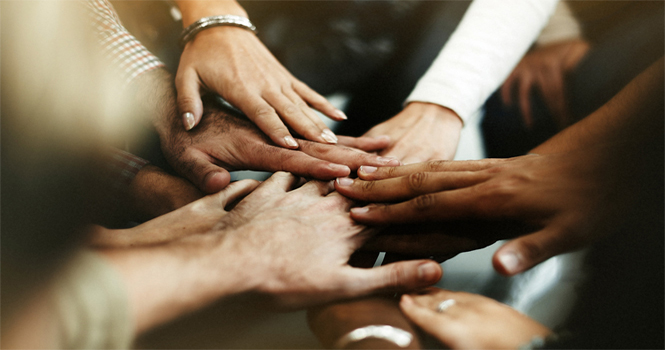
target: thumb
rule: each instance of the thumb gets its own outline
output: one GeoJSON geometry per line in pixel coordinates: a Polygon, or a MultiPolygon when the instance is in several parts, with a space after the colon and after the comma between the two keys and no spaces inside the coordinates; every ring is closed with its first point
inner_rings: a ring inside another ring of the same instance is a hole
{"type": "Polygon", "coordinates": [[[176,78],[177,100],[178,108],[181,114],[183,124],[186,130],[190,130],[196,126],[200,121],[202,117],[203,109],[200,93],[200,86],[198,76],[194,70],[189,70],[181,75],[179,73],[176,78]]]}
{"type": "Polygon", "coordinates": [[[186,177],[193,183],[203,192],[207,194],[217,193],[226,187],[230,182],[230,175],[228,171],[212,163],[208,160],[201,156],[194,155],[184,160],[176,167],[182,175],[186,177]]]}
{"type": "Polygon", "coordinates": [[[390,292],[416,289],[430,286],[439,281],[443,273],[439,264],[431,260],[413,260],[409,261],[403,261],[369,269],[353,268],[356,275],[354,280],[350,281],[348,288],[355,297],[377,292],[390,292]],[[358,283],[359,279],[363,283],[358,283]]]}
{"type": "Polygon", "coordinates": [[[441,314],[421,305],[417,304],[411,296],[404,294],[402,297],[399,304],[400,308],[406,317],[426,332],[434,336],[438,335],[441,330],[441,314]]]}
{"type": "Polygon", "coordinates": [[[514,275],[523,272],[548,259],[551,257],[570,250],[573,246],[573,240],[566,236],[562,235],[560,231],[547,228],[538,232],[514,239],[505,244],[496,251],[493,257],[492,262],[495,270],[504,275],[514,275]]]}
{"type": "Polygon", "coordinates": [[[220,207],[225,208],[230,204],[241,200],[255,189],[261,182],[254,180],[240,180],[242,181],[237,181],[230,184],[225,188],[217,194],[215,196],[218,202],[220,207]]]}

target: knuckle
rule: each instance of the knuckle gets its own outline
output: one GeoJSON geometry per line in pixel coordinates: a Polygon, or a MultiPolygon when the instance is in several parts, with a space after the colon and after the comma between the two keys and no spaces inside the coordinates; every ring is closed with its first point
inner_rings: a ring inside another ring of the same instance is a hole
{"type": "Polygon", "coordinates": [[[398,264],[392,266],[388,274],[388,280],[386,281],[387,287],[392,288],[396,288],[404,284],[407,279],[407,275],[405,270],[403,266],[398,264]]]}
{"type": "Polygon", "coordinates": [[[375,181],[362,181],[361,186],[362,191],[365,192],[372,192],[372,191],[375,186],[375,181]]]}
{"type": "Polygon", "coordinates": [[[414,192],[421,192],[423,185],[426,180],[427,176],[427,173],[423,172],[416,172],[418,173],[413,173],[408,176],[407,179],[409,188],[414,192]]]}
{"type": "Polygon", "coordinates": [[[282,112],[285,116],[293,118],[297,116],[300,112],[300,110],[296,105],[290,104],[291,105],[287,105],[282,111],[282,112]]]}
{"type": "Polygon", "coordinates": [[[415,209],[423,211],[427,211],[431,209],[435,204],[435,197],[431,194],[427,194],[416,197],[414,200],[414,205],[415,209]]]}
{"type": "Polygon", "coordinates": [[[532,240],[524,240],[520,242],[520,252],[525,260],[532,263],[537,262],[543,259],[545,254],[545,250],[544,250],[542,245],[536,241],[532,240]]]}
{"type": "Polygon", "coordinates": [[[447,163],[447,161],[439,160],[432,160],[434,161],[429,161],[425,163],[425,165],[426,171],[433,172],[444,170],[447,163]]]}
{"type": "Polygon", "coordinates": [[[267,106],[260,106],[256,108],[254,112],[255,118],[260,119],[267,119],[272,117],[276,114],[274,108],[267,106]]]}
{"type": "Polygon", "coordinates": [[[178,104],[181,105],[190,105],[194,104],[198,102],[198,99],[190,96],[188,95],[179,95],[177,99],[178,104]]]}

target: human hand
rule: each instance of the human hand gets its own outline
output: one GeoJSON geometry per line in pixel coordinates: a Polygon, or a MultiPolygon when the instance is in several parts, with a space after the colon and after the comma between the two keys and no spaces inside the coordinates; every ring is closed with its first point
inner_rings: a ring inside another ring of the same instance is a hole
{"type": "Polygon", "coordinates": [[[177,172],[186,177],[205,193],[213,193],[218,191],[228,184],[230,177],[228,171],[238,170],[288,171],[297,175],[326,180],[348,175],[363,165],[383,166],[398,165],[399,161],[361,152],[354,147],[367,151],[375,151],[386,146],[389,141],[386,137],[376,138],[363,137],[359,138],[339,137],[339,145],[328,145],[299,139],[300,150],[290,150],[276,146],[255,126],[245,119],[229,115],[212,107],[206,107],[206,116],[197,129],[186,131],[176,126],[168,129],[168,135],[162,137],[162,149],[167,159],[177,172]]]}
{"type": "Polygon", "coordinates": [[[392,342],[375,338],[369,338],[364,340],[352,342],[343,348],[350,349],[386,349],[395,348],[418,349],[422,348],[417,332],[399,309],[398,300],[392,296],[383,296],[379,295],[318,306],[308,309],[307,316],[309,327],[325,348],[332,349],[343,336],[358,328],[373,325],[389,325],[408,332],[413,336],[411,342],[406,348],[392,342]]]}
{"type": "Polygon", "coordinates": [[[421,162],[436,159],[445,159],[449,160],[454,158],[459,140],[462,123],[461,119],[450,109],[434,104],[419,102],[411,102],[399,113],[390,119],[370,129],[364,136],[371,136],[388,135],[391,139],[390,145],[378,154],[395,158],[406,164],[421,162]]]}
{"type": "Polygon", "coordinates": [[[313,109],[317,110],[334,120],[346,120],[345,114],[331,105],[326,99],[290,74],[267,49],[254,33],[245,29],[229,26],[206,28],[184,47],[176,76],[177,100],[185,127],[188,131],[198,125],[203,115],[203,105],[201,101],[201,91],[210,91],[218,94],[245,113],[276,145],[286,148],[297,149],[299,145],[290,134],[287,126],[307,140],[330,144],[335,144],[338,140],[335,134],[326,126],[313,109]]]}
{"type": "Polygon", "coordinates": [[[354,208],[350,215],[357,221],[366,224],[379,224],[476,219],[496,221],[517,221],[525,224],[520,230],[506,236],[506,232],[499,232],[495,238],[499,239],[523,234],[525,229],[532,233],[513,240],[498,249],[493,258],[494,268],[501,273],[511,275],[521,272],[557,254],[581,248],[610,232],[622,217],[621,213],[631,206],[631,192],[625,185],[630,174],[613,166],[606,149],[601,146],[563,154],[531,155],[507,159],[490,159],[475,161],[436,161],[393,168],[379,168],[368,174],[364,166],[358,173],[364,180],[338,179],[335,186],[341,194],[354,199],[373,202],[402,202],[394,204],[373,204],[363,208],[354,208]]]}
{"type": "MultiPolygon", "coordinates": [[[[190,235],[209,232],[227,212],[226,209],[241,199],[257,187],[259,183],[254,180],[243,180],[232,183],[218,193],[201,198],[186,205],[175,198],[174,205],[180,205],[180,208],[146,222],[140,225],[127,229],[107,229],[100,227],[93,227],[89,235],[89,245],[98,248],[124,248],[160,244],[172,241],[190,235]]],[[[158,196],[145,203],[160,206],[157,200],[162,197],[158,196]]],[[[189,190],[194,194],[201,196],[197,189],[190,184],[189,190]]],[[[177,188],[179,183],[173,183],[176,195],[183,192],[177,188]]],[[[168,185],[167,181],[160,185],[168,185]]],[[[190,198],[182,198],[183,202],[190,198]]],[[[165,192],[167,196],[171,195],[165,192]]]]}
{"type": "Polygon", "coordinates": [[[441,277],[440,265],[430,260],[417,260],[400,262],[370,269],[353,268],[347,264],[351,255],[371,234],[348,217],[348,210],[352,202],[335,192],[332,183],[313,181],[291,191],[298,179],[292,175],[284,173],[276,173],[242,201],[227,215],[221,220],[216,229],[227,232],[225,238],[233,249],[232,255],[239,256],[238,261],[243,261],[243,272],[252,290],[268,296],[273,304],[284,308],[295,308],[334,300],[358,297],[377,292],[386,292],[412,289],[436,283],[441,277]]]}
{"type": "Polygon", "coordinates": [[[547,106],[561,129],[571,124],[572,120],[567,106],[566,89],[566,82],[568,74],[574,69],[589,49],[589,43],[581,39],[575,39],[568,41],[556,43],[537,48],[527,54],[520,62],[506,80],[501,88],[501,97],[506,105],[513,105],[513,91],[517,90],[517,98],[524,121],[527,127],[532,127],[533,121],[530,104],[530,97],[533,89],[539,89],[547,106]]]}
{"type": "Polygon", "coordinates": [[[140,170],[130,184],[127,204],[130,214],[134,220],[140,222],[152,219],[182,207],[204,196],[191,182],[183,178],[169,174],[155,166],[149,164],[140,169],[140,170]]]}
{"type": "Polygon", "coordinates": [[[405,316],[426,332],[434,336],[443,344],[452,349],[516,349],[523,345],[529,344],[534,337],[545,337],[551,334],[550,330],[536,321],[501,303],[483,296],[462,292],[455,292],[434,288],[429,288],[422,292],[403,295],[399,305],[405,316]],[[441,312],[436,311],[439,304],[446,300],[455,300],[454,304],[441,312]]]}

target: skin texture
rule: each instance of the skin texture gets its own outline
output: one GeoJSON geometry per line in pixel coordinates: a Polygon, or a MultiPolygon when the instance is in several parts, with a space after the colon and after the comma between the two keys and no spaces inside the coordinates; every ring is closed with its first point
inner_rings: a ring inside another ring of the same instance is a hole
{"type": "MultiPolygon", "coordinates": [[[[337,143],[337,138],[319,118],[314,109],[335,120],[346,120],[344,113],[336,109],[323,97],[290,74],[267,49],[254,33],[246,29],[229,26],[222,26],[205,29],[186,45],[182,54],[176,77],[176,87],[178,91],[178,105],[186,129],[190,130],[200,122],[203,110],[201,99],[201,91],[209,91],[218,94],[242,111],[278,146],[293,149],[298,148],[287,126],[307,140],[332,144],[337,143]],[[186,113],[192,114],[189,118],[186,113]]],[[[186,27],[200,18],[213,15],[232,14],[247,16],[244,10],[234,1],[178,1],[178,5],[183,13],[183,25],[186,27]]]]}
{"type": "Polygon", "coordinates": [[[385,122],[377,125],[368,131],[364,136],[373,136],[386,135],[390,137],[391,141],[390,145],[378,154],[384,156],[393,157],[405,164],[421,162],[436,159],[443,159],[450,160],[454,158],[459,140],[462,123],[461,119],[450,109],[434,104],[418,102],[412,102],[398,114],[385,122]]]}
{"type": "Polygon", "coordinates": [[[649,141],[662,136],[663,86],[663,65],[661,59],[639,76],[603,107],[588,117],[563,131],[533,151],[539,153],[507,159],[488,159],[476,161],[433,161],[394,168],[363,167],[358,172],[360,179],[337,179],[335,188],[344,195],[354,199],[372,202],[385,202],[351,210],[351,217],[364,224],[384,225],[392,223],[437,222],[474,219],[505,220],[521,222],[533,228],[529,233],[509,242],[495,253],[492,263],[498,272],[509,275],[517,274],[555,255],[584,247],[606,235],[621,224],[627,213],[639,207],[635,194],[640,184],[640,174],[648,172],[650,161],[642,158],[649,141]]]}
{"type": "Polygon", "coordinates": [[[447,347],[453,349],[515,349],[522,345],[528,344],[534,336],[545,337],[551,333],[549,329],[506,305],[482,296],[463,292],[455,292],[433,288],[429,288],[424,291],[403,296],[400,302],[400,308],[407,318],[426,332],[436,338],[447,347]],[[447,299],[454,299],[456,303],[442,312],[436,312],[438,304],[447,299]]]}
{"type": "MultiPolygon", "coordinates": [[[[393,292],[425,287],[438,281],[442,273],[439,264],[429,260],[400,262],[373,269],[353,268],[347,264],[350,256],[372,234],[349,218],[348,210],[352,202],[333,191],[331,183],[313,181],[295,189],[299,179],[287,173],[279,172],[263,183],[228,212],[222,210],[230,201],[242,195],[256,183],[244,182],[236,188],[203,198],[166,216],[153,220],[153,227],[171,227],[176,233],[165,233],[169,238],[182,237],[159,245],[139,246],[133,248],[107,249],[103,253],[118,270],[126,282],[137,329],[140,332],[211,303],[217,299],[241,293],[250,293],[258,296],[271,307],[282,309],[292,309],[335,300],[358,297],[377,292],[393,292]],[[179,221],[181,228],[168,224],[175,220],[179,221]],[[201,216],[211,219],[207,224],[201,223],[201,216]],[[213,217],[217,219],[213,227],[208,229],[213,217]]],[[[144,229],[136,235],[147,235],[144,229]]]]}
{"type": "Polygon", "coordinates": [[[501,96],[506,106],[518,102],[525,124],[530,128],[533,124],[530,102],[531,95],[534,90],[538,90],[542,95],[546,104],[558,125],[562,129],[572,123],[570,113],[567,106],[566,85],[567,78],[588,51],[590,46],[585,40],[575,39],[546,45],[538,47],[527,54],[520,62],[506,80],[501,88],[501,96]],[[516,102],[512,95],[517,91],[516,102]]]}
{"type": "Polygon", "coordinates": [[[362,165],[387,166],[399,165],[399,161],[365,153],[358,150],[372,152],[385,148],[391,140],[386,137],[364,137],[358,138],[340,137],[337,146],[302,140],[298,140],[299,150],[285,149],[275,144],[251,122],[244,118],[231,115],[219,109],[213,97],[206,101],[205,117],[197,128],[187,131],[183,129],[176,115],[175,94],[170,82],[171,76],[165,71],[158,68],[137,78],[137,99],[146,111],[160,138],[162,151],[170,164],[178,173],[186,178],[204,193],[214,193],[224,188],[231,181],[228,171],[237,170],[287,171],[297,175],[326,180],[348,175],[362,165]]]}

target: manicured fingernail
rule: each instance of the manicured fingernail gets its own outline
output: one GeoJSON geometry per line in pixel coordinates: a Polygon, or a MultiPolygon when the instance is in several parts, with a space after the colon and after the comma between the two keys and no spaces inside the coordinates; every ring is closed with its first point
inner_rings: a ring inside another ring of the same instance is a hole
{"type": "Polygon", "coordinates": [[[377,168],[378,167],[368,166],[362,166],[358,169],[362,172],[367,174],[376,172],[377,168]]]}
{"type": "Polygon", "coordinates": [[[190,130],[194,127],[195,121],[193,113],[188,112],[183,114],[183,118],[185,125],[186,130],[190,130]]]}
{"type": "Polygon", "coordinates": [[[354,181],[350,178],[345,177],[343,178],[337,178],[336,181],[338,185],[343,186],[348,186],[352,185],[354,181]]]}
{"type": "Polygon", "coordinates": [[[339,110],[336,110],[336,113],[338,117],[342,119],[347,120],[348,118],[343,111],[339,110]]]}
{"type": "Polygon", "coordinates": [[[285,143],[289,146],[297,148],[299,146],[295,139],[291,136],[285,136],[284,139],[285,143]]]}
{"type": "Polygon", "coordinates": [[[368,212],[369,210],[369,208],[367,207],[358,207],[356,208],[352,208],[350,211],[355,214],[363,214],[368,212]]]}
{"type": "Polygon", "coordinates": [[[432,281],[439,278],[439,267],[436,263],[432,262],[422,263],[418,268],[418,279],[422,281],[432,281]]]}
{"type": "Polygon", "coordinates": [[[379,157],[378,160],[381,164],[393,166],[398,166],[401,164],[399,160],[392,158],[383,157],[379,157]]]}
{"type": "Polygon", "coordinates": [[[501,264],[508,273],[515,273],[520,264],[520,260],[518,256],[513,252],[505,252],[507,253],[502,253],[498,258],[501,264]]]}
{"type": "Polygon", "coordinates": [[[342,171],[346,172],[347,176],[350,172],[350,168],[348,166],[337,164],[332,163],[328,165],[329,168],[335,171],[342,171]]]}
{"type": "Polygon", "coordinates": [[[336,136],[331,130],[327,129],[321,133],[321,137],[327,142],[330,143],[335,144],[339,141],[338,140],[336,136]]]}

